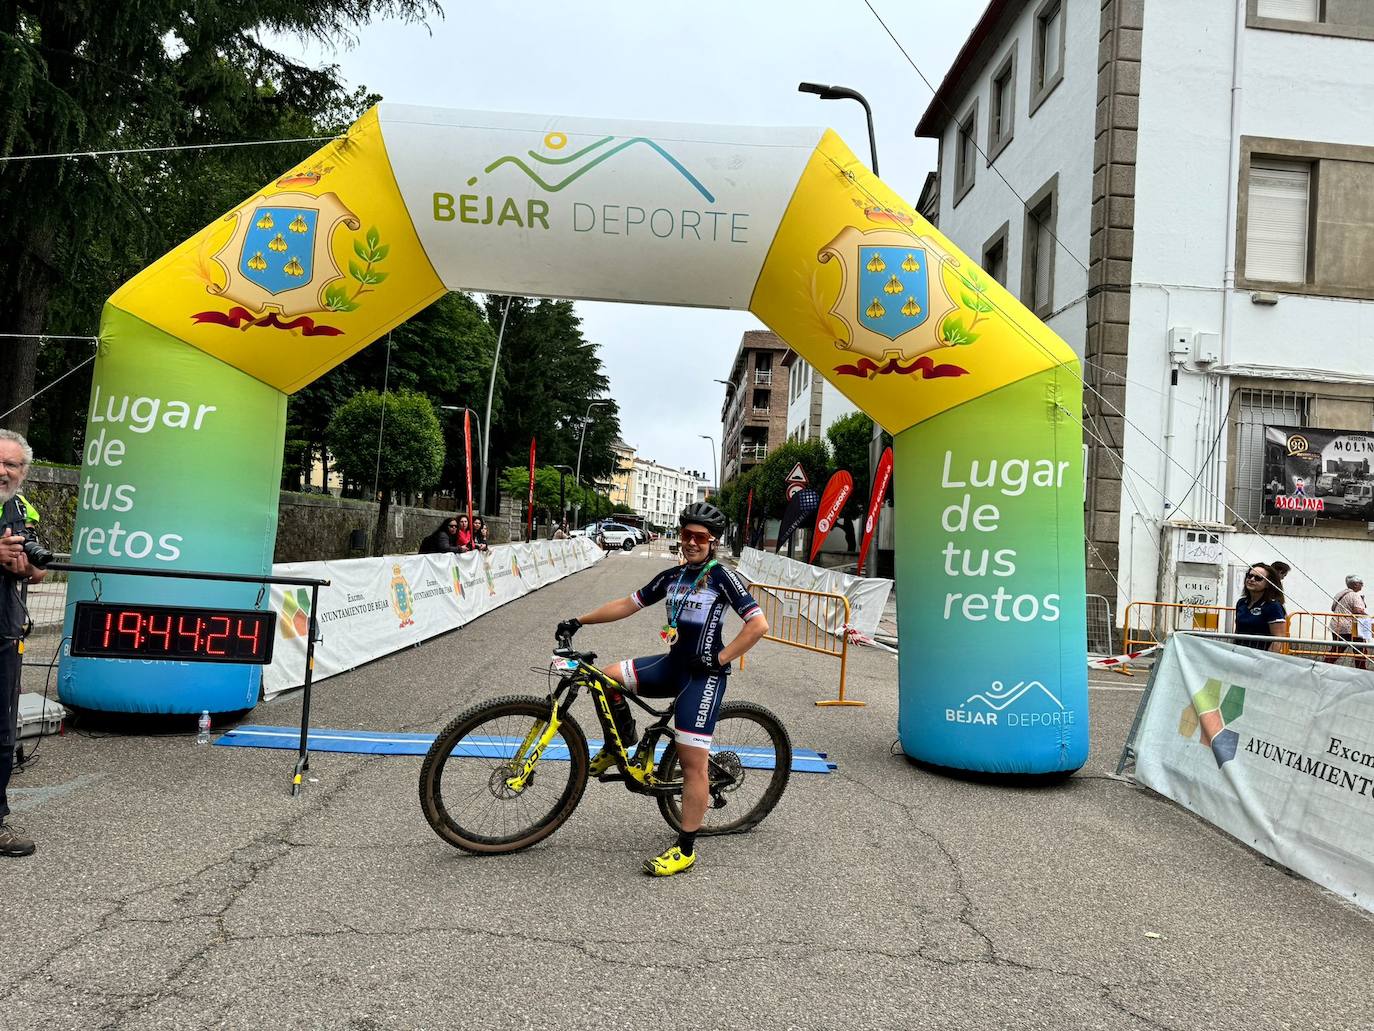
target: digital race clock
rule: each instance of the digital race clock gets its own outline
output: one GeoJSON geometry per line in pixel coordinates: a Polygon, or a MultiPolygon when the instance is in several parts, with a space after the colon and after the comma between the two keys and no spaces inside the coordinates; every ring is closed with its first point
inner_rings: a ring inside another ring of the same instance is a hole
{"type": "Polygon", "coordinates": [[[268,664],[273,657],[275,612],[270,611],[179,607],[171,606],[77,602],[71,647],[72,656],[224,663],[268,664]]]}

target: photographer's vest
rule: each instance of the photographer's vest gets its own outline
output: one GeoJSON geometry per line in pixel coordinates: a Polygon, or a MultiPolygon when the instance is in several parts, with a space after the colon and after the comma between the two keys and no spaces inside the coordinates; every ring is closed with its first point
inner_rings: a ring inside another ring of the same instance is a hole
{"type": "Polygon", "coordinates": [[[14,499],[22,511],[24,520],[26,526],[35,527],[41,522],[41,516],[37,509],[21,494],[16,494],[14,499]]]}

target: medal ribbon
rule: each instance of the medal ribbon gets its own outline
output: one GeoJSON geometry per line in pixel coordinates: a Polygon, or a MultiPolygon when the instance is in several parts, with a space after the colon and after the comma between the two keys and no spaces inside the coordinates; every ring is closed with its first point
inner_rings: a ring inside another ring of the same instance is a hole
{"type": "MultiPolygon", "coordinates": [[[[676,611],[673,607],[673,598],[670,590],[668,600],[669,622],[662,632],[664,639],[671,642],[676,639],[677,622],[686,601],[704,581],[711,568],[718,563],[713,558],[705,566],[692,584],[678,595],[676,611]]],[[[676,587],[680,588],[684,582],[684,576],[680,575],[676,587]]]]}

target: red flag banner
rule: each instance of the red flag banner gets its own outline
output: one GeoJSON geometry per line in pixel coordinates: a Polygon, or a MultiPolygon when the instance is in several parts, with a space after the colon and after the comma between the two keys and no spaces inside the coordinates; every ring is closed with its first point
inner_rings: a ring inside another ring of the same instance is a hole
{"type": "Polygon", "coordinates": [[[464,416],[466,489],[467,508],[470,528],[472,523],[473,511],[472,486],[472,451],[471,428],[471,412],[465,409],[464,416]]]}
{"type": "Polygon", "coordinates": [[[533,505],[534,501],[535,479],[536,440],[532,437],[530,448],[529,471],[528,508],[526,542],[532,540],[532,531],[534,510],[533,505]]]}
{"type": "Polygon", "coordinates": [[[750,520],[752,509],[753,488],[751,487],[747,495],[746,512],[746,516],[743,529],[744,533],[744,541],[747,546],[749,542],[750,524],[750,520]]]}
{"type": "Polygon", "coordinates": [[[838,518],[853,491],[853,481],[850,472],[842,470],[835,473],[828,482],[821,498],[808,562],[813,563],[826,538],[835,525],[838,518]]]}
{"type": "Polygon", "coordinates": [[[873,484],[873,492],[871,497],[855,574],[862,577],[865,560],[891,478],[893,467],[893,448],[887,447],[881,456],[873,484]]]}

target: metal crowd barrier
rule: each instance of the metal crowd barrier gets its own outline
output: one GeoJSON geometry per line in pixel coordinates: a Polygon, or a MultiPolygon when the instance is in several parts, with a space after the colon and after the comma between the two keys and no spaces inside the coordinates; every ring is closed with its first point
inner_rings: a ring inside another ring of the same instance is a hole
{"type": "Polygon", "coordinates": [[[1094,594],[1087,594],[1085,607],[1086,621],[1087,650],[1090,655],[1114,655],[1115,627],[1112,616],[1111,604],[1105,596],[1094,594]]]}
{"type": "Polygon", "coordinates": [[[1336,630],[1349,628],[1351,634],[1358,634],[1358,616],[1346,613],[1295,611],[1287,616],[1286,629],[1290,642],[1286,650],[1288,654],[1299,655],[1338,664],[1345,664],[1345,659],[1358,668],[1368,668],[1368,641],[1358,638],[1352,642],[1336,638],[1336,630]]]}
{"type": "MultiPolygon", "coordinates": [[[[1235,638],[1244,636],[1226,632],[1233,623],[1233,607],[1152,602],[1132,602],[1126,606],[1122,632],[1123,653],[1128,654],[1141,648],[1163,643],[1171,633],[1180,632],[1235,638]]],[[[1336,638],[1335,630],[1348,626],[1357,628],[1357,617],[1347,613],[1300,611],[1287,614],[1285,622],[1285,641],[1281,651],[1286,654],[1367,668],[1372,657],[1367,654],[1374,644],[1367,640],[1348,641],[1336,638]]]]}
{"type": "MultiPolygon", "coordinates": [[[[750,588],[751,593],[760,606],[769,625],[769,631],[763,639],[789,645],[819,654],[835,657],[840,663],[838,698],[816,701],[817,706],[863,706],[865,702],[846,699],[845,695],[848,648],[851,610],[848,598],[841,594],[814,591],[786,586],[754,584],[750,588]]],[[[744,668],[745,656],[740,656],[740,667],[744,668]]]]}
{"type": "MultiPolygon", "coordinates": [[[[20,593],[31,627],[29,634],[21,644],[22,666],[49,670],[54,667],[62,641],[62,631],[65,614],[68,575],[65,571],[49,570],[44,580],[36,584],[20,583],[20,593]]],[[[71,557],[66,553],[55,555],[55,562],[66,562],[71,557]]]]}
{"type": "Polygon", "coordinates": [[[1122,638],[1122,654],[1130,654],[1149,646],[1163,643],[1171,633],[1178,631],[1215,631],[1227,628],[1234,610],[1228,606],[1133,601],[1128,604],[1123,617],[1122,638]]]}

